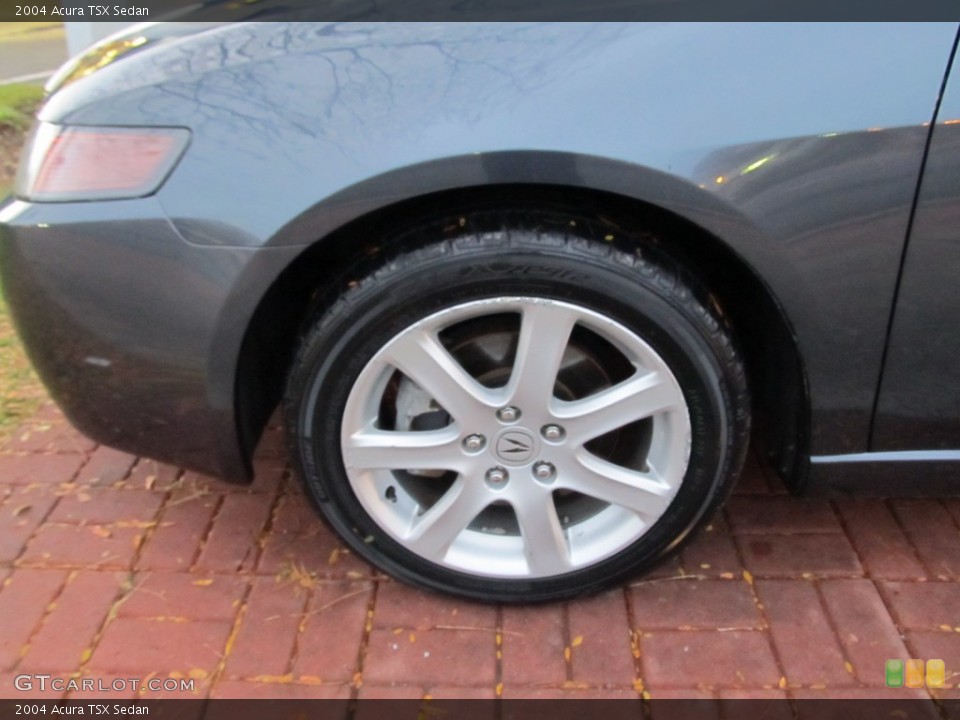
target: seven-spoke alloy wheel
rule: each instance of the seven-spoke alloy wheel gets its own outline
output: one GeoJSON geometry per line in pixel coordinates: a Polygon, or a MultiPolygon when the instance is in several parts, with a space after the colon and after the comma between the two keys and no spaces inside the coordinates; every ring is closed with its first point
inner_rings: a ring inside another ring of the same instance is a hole
{"type": "Polygon", "coordinates": [[[475,575],[501,577],[542,577],[562,574],[609,557],[638,539],[666,510],[685,475],[690,444],[690,425],[682,390],[665,362],[635,333],[597,313],[569,303],[534,297],[501,297],[455,305],[406,328],[375,355],[360,374],[347,401],[341,428],[341,447],[349,485],[369,515],[399,543],[428,561],[475,575]],[[611,434],[631,435],[641,451],[618,460],[613,450],[620,438],[602,439],[611,434]],[[449,350],[440,338],[468,322],[473,330],[449,350]],[[491,438],[479,449],[472,448],[472,438],[491,438]],[[538,428],[555,428],[549,441],[538,428]],[[616,354],[608,370],[604,355],[616,354]],[[590,346],[606,344],[603,354],[590,346]],[[464,365],[478,368],[478,377],[464,365]]]}
{"type": "Polygon", "coordinates": [[[478,242],[471,236],[405,254],[346,293],[308,331],[289,380],[285,411],[295,461],[307,488],[323,515],[357,552],[390,573],[419,584],[477,598],[511,601],[555,599],[590,592],[636,573],[676,546],[721,498],[741,465],[749,419],[743,370],[726,329],[698,300],[691,281],[660,263],[642,263],[622,253],[574,238],[503,230],[495,242],[478,242]]]}

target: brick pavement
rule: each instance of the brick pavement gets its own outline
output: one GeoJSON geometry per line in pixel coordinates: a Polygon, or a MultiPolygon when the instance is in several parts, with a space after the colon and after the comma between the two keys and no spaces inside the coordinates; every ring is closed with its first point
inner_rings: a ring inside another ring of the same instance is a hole
{"type": "MultiPolygon", "coordinates": [[[[755,460],[751,462],[730,504],[682,554],[631,585],[580,601],[534,607],[495,607],[420,592],[381,576],[349,552],[316,518],[286,467],[279,428],[270,427],[258,451],[254,485],[237,487],[97,446],[71,429],[49,404],[0,449],[0,696],[18,696],[11,680],[21,672],[104,679],[123,677],[193,679],[195,689],[182,697],[290,698],[490,698],[621,697],[688,698],[927,697],[960,698],[960,500],[805,500],[790,497],[755,460]],[[884,688],[885,659],[943,658],[949,688],[932,691],[884,688]]],[[[48,692],[34,697],[85,697],[84,691],[48,692]]]]}

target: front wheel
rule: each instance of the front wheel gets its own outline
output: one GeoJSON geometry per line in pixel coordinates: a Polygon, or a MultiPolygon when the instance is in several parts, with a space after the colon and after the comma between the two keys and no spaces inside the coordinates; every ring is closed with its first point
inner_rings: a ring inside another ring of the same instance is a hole
{"type": "Polygon", "coordinates": [[[749,422],[744,372],[726,327],[698,298],[703,292],[664,256],[644,261],[583,237],[505,228],[498,233],[469,234],[403,255],[354,287],[313,323],[302,344],[288,386],[285,411],[296,467],[319,510],[355,551],[388,573],[420,585],[478,599],[502,601],[550,600],[584,594],[623,580],[650,566],[685,538],[700,519],[721,500],[743,461],[749,422]]]}

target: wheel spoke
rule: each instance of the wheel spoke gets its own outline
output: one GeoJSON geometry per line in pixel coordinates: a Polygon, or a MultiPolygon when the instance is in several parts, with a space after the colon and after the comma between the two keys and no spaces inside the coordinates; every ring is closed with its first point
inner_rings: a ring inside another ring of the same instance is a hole
{"type": "Polygon", "coordinates": [[[403,334],[384,349],[383,358],[400,370],[423,389],[460,423],[465,423],[472,417],[486,409],[497,406],[499,399],[497,395],[476,381],[447,351],[431,333],[420,330],[403,334]]]}
{"type": "Polygon", "coordinates": [[[405,541],[410,549],[436,562],[441,562],[454,541],[467,526],[491,502],[491,494],[481,482],[467,482],[462,475],[441,498],[415,522],[405,541]]]}
{"type": "Polygon", "coordinates": [[[614,386],[582,399],[571,402],[555,402],[553,406],[554,416],[564,425],[571,440],[582,443],[639,420],[671,408],[682,406],[683,399],[678,388],[655,371],[634,376],[614,386]]]}
{"type": "Polygon", "coordinates": [[[672,500],[672,489],[652,466],[647,472],[636,471],[609,462],[582,450],[577,459],[577,464],[560,472],[557,485],[615,505],[624,507],[648,518],[656,519],[666,510],[672,500]]]}
{"type": "Polygon", "coordinates": [[[534,575],[553,575],[567,572],[573,568],[570,553],[551,492],[525,493],[523,497],[512,502],[523,538],[524,549],[530,573],[534,575]]]}
{"type": "Polygon", "coordinates": [[[349,436],[343,444],[344,462],[347,468],[368,469],[425,470],[460,470],[464,462],[463,454],[459,449],[459,433],[453,425],[439,430],[419,432],[406,432],[366,429],[349,436]]]}
{"type": "Polygon", "coordinates": [[[520,332],[514,365],[509,384],[510,402],[521,407],[543,407],[553,395],[554,387],[564,353],[572,330],[576,322],[576,317],[567,307],[545,304],[531,304],[523,309],[520,332]]]}

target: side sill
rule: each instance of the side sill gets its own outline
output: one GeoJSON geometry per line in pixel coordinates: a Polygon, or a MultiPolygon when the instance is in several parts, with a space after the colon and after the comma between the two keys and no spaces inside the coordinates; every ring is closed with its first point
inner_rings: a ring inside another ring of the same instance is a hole
{"type": "Polygon", "coordinates": [[[807,494],[834,496],[906,497],[931,497],[960,495],[960,450],[931,450],[927,451],[909,451],[877,452],[811,457],[807,494]]]}

